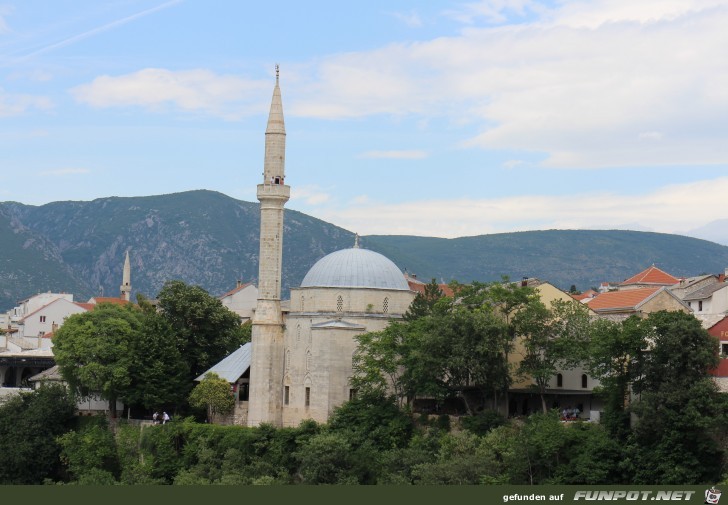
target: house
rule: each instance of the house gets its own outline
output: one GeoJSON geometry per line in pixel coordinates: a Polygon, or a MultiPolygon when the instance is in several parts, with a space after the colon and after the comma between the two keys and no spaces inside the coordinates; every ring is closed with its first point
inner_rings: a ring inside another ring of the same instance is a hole
{"type": "Polygon", "coordinates": [[[719,355],[720,359],[718,367],[709,372],[714,378],[716,384],[721,392],[728,393],[728,317],[723,317],[722,319],[707,329],[708,333],[718,339],[719,343],[719,355]]]}
{"type": "Polygon", "coordinates": [[[665,272],[654,265],[654,264],[643,271],[625,280],[618,285],[618,290],[621,291],[636,289],[651,288],[666,286],[673,286],[679,283],[681,280],[665,272]]]}
{"type": "Polygon", "coordinates": [[[622,320],[634,315],[648,314],[662,310],[692,312],[690,307],[670,291],[665,285],[661,287],[636,288],[603,293],[588,301],[587,306],[600,316],[614,320],[622,320]]]}
{"type": "MultiPolygon", "coordinates": [[[[109,402],[98,395],[92,395],[85,398],[79,398],[77,401],[77,415],[88,416],[101,413],[106,413],[108,410],[109,402]]],[[[61,375],[58,365],[55,365],[50,368],[43,371],[29,378],[28,381],[34,390],[38,389],[44,382],[50,382],[66,384],[61,375]]],[[[117,401],[116,411],[123,411],[124,405],[121,401],[117,401]]]]}
{"type": "Polygon", "coordinates": [[[702,321],[703,327],[708,328],[712,326],[723,319],[728,312],[728,282],[717,282],[717,277],[715,282],[707,285],[688,294],[683,297],[683,301],[693,310],[695,317],[702,321]]]}
{"type": "MultiPolygon", "coordinates": [[[[425,288],[428,283],[423,282],[418,279],[416,275],[405,272],[404,276],[408,284],[410,290],[416,293],[424,295],[425,293],[425,288]]],[[[444,296],[452,297],[454,294],[451,288],[446,284],[442,283],[438,283],[438,286],[444,296]]]]}
{"type": "Polygon", "coordinates": [[[242,324],[251,320],[257,303],[258,291],[257,287],[251,283],[245,283],[238,281],[235,288],[220,296],[219,299],[223,305],[240,317],[242,324]]]}
{"type": "Polygon", "coordinates": [[[247,424],[247,412],[249,396],[250,373],[251,359],[251,343],[246,343],[195,379],[196,382],[201,382],[208,373],[214,373],[229,382],[231,386],[231,393],[235,399],[235,409],[233,414],[224,419],[215,421],[221,424],[239,424],[243,425],[247,424]]]}
{"type": "MultiPolygon", "coordinates": [[[[599,380],[589,376],[586,370],[580,366],[573,369],[559,371],[548,383],[546,393],[549,406],[561,409],[569,407],[578,408],[581,413],[578,417],[586,419],[590,418],[602,409],[600,400],[593,395],[594,388],[599,386],[599,380]]],[[[540,396],[534,385],[533,379],[523,378],[510,385],[509,392],[508,415],[525,415],[542,410],[540,396]]],[[[541,302],[547,307],[551,307],[552,302],[558,300],[566,302],[578,303],[571,295],[557,288],[549,283],[530,278],[526,280],[526,284],[535,288],[541,302]]],[[[509,355],[509,363],[515,369],[523,358],[525,353],[521,342],[517,338],[513,350],[509,355]]]]}

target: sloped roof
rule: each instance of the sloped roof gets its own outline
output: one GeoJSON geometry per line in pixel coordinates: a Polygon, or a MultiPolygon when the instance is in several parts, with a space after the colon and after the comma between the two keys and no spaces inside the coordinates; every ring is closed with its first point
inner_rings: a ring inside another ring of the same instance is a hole
{"type": "Polygon", "coordinates": [[[251,343],[246,343],[221,361],[199,376],[194,380],[199,382],[203,380],[206,374],[210,373],[214,373],[228,381],[229,383],[233,383],[244,374],[251,364],[251,354],[252,347],[251,343]]]}
{"type": "Polygon", "coordinates": [[[591,289],[588,290],[580,294],[573,294],[569,293],[571,297],[578,301],[581,301],[588,298],[592,298],[598,294],[597,292],[591,289]]]}
{"type": "Polygon", "coordinates": [[[674,285],[681,281],[677,278],[652,265],[647,269],[620,283],[621,286],[636,284],[674,285]]]}
{"type": "MultiPolygon", "coordinates": [[[[417,293],[421,294],[425,294],[425,286],[429,283],[425,283],[412,276],[405,273],[404,276],[408,284],[410,290],[417,293]]],[[[454,294],[451,288],[446,284],[438,284],[439,289],[441,290],[444,296],[452,297],[454,294]]]]}
{"type": "Polygon", "coordinates": [[[230,296],[252,285],[254,285],[250,282],[248,283],[242,284],[224,294],[219,296],[218,299],[222,299],[228,296],[230,296]]]}
{"type": "Polygon", "coordinates": [[[698,300],[704,299],[709,297],[715,292],[728,286],[728,283],[720,282],[698,289],[685,296],[683,300],[687,301],[698,300]]]}
{"type": "Polygon", "coordinates": [[[57,381],[63,381],[58,365],[54,365],[54,366],[39,373],[27,379],[31,382],[46,380],[57,381]]]}
{"type": "Polygon", "coordinates": [[[635,309],[660,291],[665,287],[655,287],[653,288],[646,288],[607,292],[600,294],[587,302],[588,307],[596,311],[600,311],[620,309],[635,309]]]}

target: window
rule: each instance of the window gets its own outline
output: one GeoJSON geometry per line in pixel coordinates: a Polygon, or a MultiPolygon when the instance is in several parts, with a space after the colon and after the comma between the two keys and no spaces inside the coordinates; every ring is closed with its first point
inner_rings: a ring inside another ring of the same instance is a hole
{"type": "Polygon", "coordinates": [[[310,406],[310,392],[311,388],[310,387],[306,387],[305,390],[305,406],[308,407],[310,406]]]}
{"type": "Polygon", "coordinates": [[[698,301],[698,311],[702,311],[703,309],[703,301],[701,300],[702,301],[698,301]]]}
{"type": "Polygon", "coordinates": [[[350,389],[349,392],[349,400],[351,401],[355,399],[356,399],[358,390],[356,389],[350,389]]]}
{"type": "Polygon", "coordinates": [[[312,355],[310,351],[311,350],[307,350],[306,357],[306,361],[305,365],[307,373],[308,372],[310,372],[312,365],[312,355]]]}
{"type": "Polygon", "coordinates": [[[581,379],[581,387],[583,388],[587,388],[588,380],[588,378],[586,374],[582,374],[581,379]]]}
{"type": "Polygon", "coordinates": [[[557,387],[563,387],[563,378],[562,374],[557,374],[557,387]]]}
{"type": "Polygon", "coordinates": [[[284,389],[284,404],[287,405],[289,404],[289,386],[285,386],[284,389]]]}
{"type": "Polygon", "coordinates": [[[721,343],[721,352],[724,357],[728,357],[728,343],[721,343]]]}
{"type": "Polygon", "coordinates": [[[45,323],[46,321],[46,317],[45,315],[41,315],[40,317],[40,321],[41,323],[45,323]]]}
{"type": "Polygon", "coordinates": [[[691,303],[692,302],[688,301],[688,307],[692,307],[691,303]]]}
{"type": "Polygon", "coordinates": [[[389,307],[389,301],[388,297],[385,297],[383,303],[383,313],[388,313],[389,307]]]}
{"type": "Polygon", "coordinates": [[[338,296],[337,299],[337,312],[342,312],[343,310],[343,298],[342,296],[338,296]]]}
{"type": "Polygon", "coordinates": [[[302,313],[304,310],[305,303],[304,302],[304,296],[301,296],[300,299],[300,309],[302,313]]]}

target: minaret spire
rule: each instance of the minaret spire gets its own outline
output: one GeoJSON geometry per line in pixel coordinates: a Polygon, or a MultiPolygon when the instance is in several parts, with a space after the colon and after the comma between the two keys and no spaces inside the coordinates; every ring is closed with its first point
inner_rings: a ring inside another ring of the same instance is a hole
{"type": "Polygon", "coordinates": [[[285,173],[285,141],[286,137],[279,80],[279,69],[276,64],[276,78],[265,135],[265,148],[263,180],[257,187],[257,196],[260,202],[260,244],[257,306],[253,317],[251,362],[250,396],[248,424],[253,427],[265,422],[281,427],[283,402],[280,380],[283,373],[283,319],[281,309],[282,251],[284,206],[290,196],[290,187],[284,183],[285,173]]]}
{"type": "Polygon", "coordinates": [[[122,280],[122,284],[120,288],[120,298],[130,302],[131,284],[131,269],[130,264],[129,249],[126,252],[125,260],[123,268],[122,280]]]}

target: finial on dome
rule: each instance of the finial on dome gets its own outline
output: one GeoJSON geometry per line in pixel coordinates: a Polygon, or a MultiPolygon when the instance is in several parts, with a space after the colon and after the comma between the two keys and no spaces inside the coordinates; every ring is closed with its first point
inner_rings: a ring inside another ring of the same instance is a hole
{"type": "Polygon", "coordinates": [[[358,249],[360,247],[359,244],[359,236],[357,232],[355,235],[355,239],[354,248],[358,249]]]}

